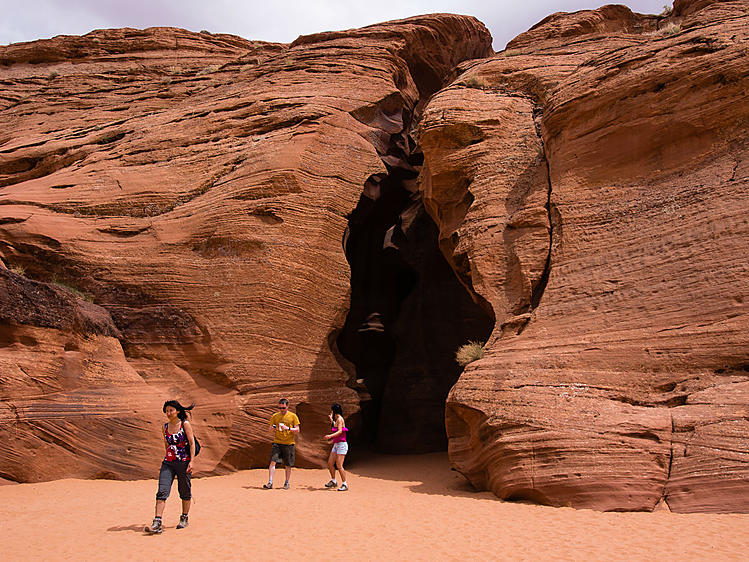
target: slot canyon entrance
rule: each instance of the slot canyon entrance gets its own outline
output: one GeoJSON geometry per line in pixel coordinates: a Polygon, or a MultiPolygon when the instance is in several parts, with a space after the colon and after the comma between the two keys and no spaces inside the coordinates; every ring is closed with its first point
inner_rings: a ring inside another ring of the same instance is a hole
{"type": "Polygon", "coordinates": [[[355,210],[351,213],[343,247],[351,269],[351,297],[349,313],[336,343],[341,354],[356,366],[356,380],[350,383],[360,394],[361,416],[353,437],[382,453],[425,453],[445,450],[447,446],[444,418],[446,396],[463,369],[454,360],[457,349],[470,340],[486,341],[494,325],[494,317],[474,302],[445,259],[438,246],[438,228],[425,210],[418,192],[416,180],[423,162],[423,156],[412,138],[404,132],[392,135],[387,154],[381,156],[389,173],[370,176],[355,210]]]}

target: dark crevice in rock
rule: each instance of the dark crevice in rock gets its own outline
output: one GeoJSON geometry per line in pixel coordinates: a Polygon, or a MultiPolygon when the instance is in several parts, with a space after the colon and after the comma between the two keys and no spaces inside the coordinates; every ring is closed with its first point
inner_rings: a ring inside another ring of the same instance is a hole
{"type": "Polygon", "coordinates": [[[14,217],[8,217],[0,218],[0,225],[17,224],[22,223],[28,220],[31,216],[30,214],[29,216],[24,218],[14,217]]]}
{"type": "Polygon", "coordinates": [[[99,139],[93,142],[93,144],[102,145],[109,144],[118,141],[122,139],[127,135],[123,132],[119,132],[117,133],[112,133],[105,135],[99,139]]]}
{"type": "Polygon", "coordinates": [[[670,414],[671,422],[671,439],[669,457],[666,477],[664,483],[663,488],[659,502],[666,502],[666,505],[668,500],[667,493],[667,488],[670,481],[672,470],[674,455],[674,435],[676,431],[675,422],[673,417],[673,413],[670,414]]]}
{"type": "Polygon", "coordinates": [[[522,489],[513,490],[511,494],[502,498],[504,501],[511,502],[529,502],[541,505],[554,505],[552,501],[545,495],[537,489],[527,488],[520,488],[522,489]]]}
{"type": "Polygon", "coordinates": [[[657,443],[660,442],[660,437],[651,431],[642,431],[638,432],[633,432],[623,433],[622,436],[627,437],[638,439],[643,439],[655,442],[657,443]]]}
{"type": "Polygon", "coordinates": [[[732,170],[732,174],[729,180],[731,182],[735,181],[736,179],[736,175],[740,162],[737,161],[734,166],[732,170]]]}
{"type": "MultiPolygon", "coordinates": [[[[363,194],[351,215],[343,243],[346,256],[351,268],[351,294],[350,309],[336,343],[341,354],[355,365],[356,375],[350,385],[360,393],[362,438],[381,452],[401,453],[446,450],[444,413],[447,394],[462,371],[453,357],[457,348],[469,340],[485,341],[493,327],[493,319],[473,301],[445,259],[439,247],[437,227],[425,210],[417,190],[416,179],[423,162],[421,151],[409,134],[410,116],[404,111],[397,116],[403,128],[377,147],[388,174],[372,175],[365,183],[363,194]]],[[[394,121],[393,108],[386,108],[388,115],[378,117],[378,121],[394,121]]]]}
{"type": "Polygon", "coordinates": [[[689,397],[689,394],[678,394],[666,399],[660,400],[638,400],[634,398],[625,396],[614,396],[609,399],[635,406],[650,408],[658,408],[663,407],[672,408],[685,405],[689,397]]]}
{"type": "Polygon", "coordinates": [[[0,187],[5,187],[50,175],[85,159],[92,150],[87,147],[61,147],[48,153],[38,154],[11,159],[0,165],[0,187]]]}
{"type": "Polygon", "coordinates": [[[547,286],[551,271],[552,252],[555,233],[554,226],[557,219],[554,207],[551,200],[552,196],[552,185],[548,159],[546,153],[540,124],[542,116],[542,109],[537,105],[533,113],[534,122],[537,135],[541,144],[543,161],[546,168],[546,175],[548,182],[547,200],[545,206],[548,216],[549,230],[548,234],[549,238],[549,244],[547,257],[542,274],[536,282],[532,285],[531,292],[531,311],[538,307],[547,286]]]}
{"type": "Polygon", "coordinates": [[[23,481],[19,479],[18,478],[18,477],[6,472],[0,471],[0,478],[1,478],[8,481],[9,482],[21,483],[23,481]]]}

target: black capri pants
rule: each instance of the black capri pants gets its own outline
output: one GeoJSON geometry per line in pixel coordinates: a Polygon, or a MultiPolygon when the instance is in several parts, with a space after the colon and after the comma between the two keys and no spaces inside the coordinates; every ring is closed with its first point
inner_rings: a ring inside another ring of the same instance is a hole
{"type": "Polygon", "coordinates": [[[186,472],[189,461],[167,461],[163,461],[159,472],[158,489],[156,496],[156,500],[166,500],[170,494],[171,488],[175,477],[177,478],[179,495],[182,500],[191,500],[191,476],[186,472]]]}

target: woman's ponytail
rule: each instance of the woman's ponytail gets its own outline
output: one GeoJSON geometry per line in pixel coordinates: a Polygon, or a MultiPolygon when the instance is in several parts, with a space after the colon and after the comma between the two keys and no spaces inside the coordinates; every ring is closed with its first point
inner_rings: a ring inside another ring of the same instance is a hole
{"type": "Polygon", "coordinates": [[[334,416],[334,420],[337,419],[336,416],[341,416],[342,418],[343,412],[341,405],[337,403],[333,403],[331,406],[331,411],[333,412],[334,416]]]}

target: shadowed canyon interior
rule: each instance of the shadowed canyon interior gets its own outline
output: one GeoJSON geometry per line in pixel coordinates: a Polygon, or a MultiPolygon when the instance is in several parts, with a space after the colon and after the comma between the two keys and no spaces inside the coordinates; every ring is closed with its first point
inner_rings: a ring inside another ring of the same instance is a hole
{"type": "Polygon", "coordinates": [[[362,443],[372,443],[378,451],[391,453],[430,452],[445,449],[444,406],[447,394],[462,370],[455,360],[456,349],[470,340],[485,342],[492,330],[493,318],[473,301],[439,250],[437,226],[425,211],[418,193],[416,181],[424,158],[411,137],[402,132],[394,135],[383,158],[388,174],[369,177],[355,210],[351,214],[344,240],[346,257],[351,267],[351,307],[336,343],[342,354],[356,366],[355,388],[360,388],[362,443]]]}

